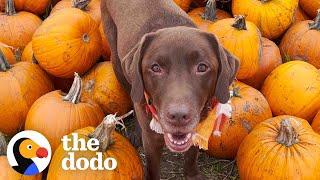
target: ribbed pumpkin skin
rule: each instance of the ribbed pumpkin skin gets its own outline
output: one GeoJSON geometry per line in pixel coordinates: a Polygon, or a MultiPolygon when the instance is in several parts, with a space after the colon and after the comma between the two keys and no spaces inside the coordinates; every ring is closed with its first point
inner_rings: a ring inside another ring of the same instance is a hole
{"type": "Polygon", "coordinates": [[[37,28],[39,27],[42,22],[40,18],[35,15],[28,12],[21,11],[14,15],[10,16],[0,12],[0,42],[1,42],[15,48],[25,49],[24,48],[32,39],[32,37],[37,28]]]}
{"type": "Polygon", "coordinates": [[[108,40],[104,32],[102,22],[99,27],[100,35],[101,33],[102,43],[102,53],[103,59],[107,61],[107,60],[111,60],[110,59],[111,52],[108,40]]]}
{"type": "MultiPolygon", "coordinates": [[[[233,159],[236,155],[239,147],[242,141],[254,127],[259,123],[263,121],[272,117],[272,113],[267,101],[261,93],[253,88],[240,82],[235,82],[231,89],[235,90],[238,89],[238,94],[240,97],[231,97],[232,112],[232,116],[230,120],[226,123],[224,125],[221,131],[221,137],[213,136],[210,137],[208,154],[213,156],[217,158],[229,159],[233,159]]],[[[212,118],[216,118],[215,114],[212,118]]]]}
{"type": "Polygon", "coordinates": [[[78,104],[74,104],[70,102],[61,100],[63,99],[62,92],[58,90],[48,93],[37,100],[32,106],[27,116],[25,125],[25,129],[29,130],[33,130],[37,131],[41,133],[47,138],[50,143],[53,153],[59,145],[63,136],[68,134],[77,129],[82,128],[89,126],[97,126],[102,120],[104,116],[103,112],[97,105],[89,103],[85,103],[79,102],[78,104]]]}
{"type": "Polygon", "coordinates": [[[209,25],[208,30],[210,32],[217,36],[219,40],[227,50],[228,50],[237,57],[239,58],[240,62],[240,67],[236,77],[239,79],[244,79],[252,77],[257,71],[259,67],[259,62],[261,57],[262,51],[261,35],[258,29],[254,24],[250,22],[246,21],[247,30],[239,30],[231,26],[235,20],[234,18],[229,18],[220,20],[213,24],[209,25]]]}
{"type": "Polygon", "coordinates": [[[1,168],[0,179],[3,180],[41,180],[42,178],[42,174],[39,174],[35,176],[28,176],[22,175],[15,171],[9,164],[6,156],[0,156],[0,170],[1,168]]]}
{"type": "Polygon", "coordinates": [[[18,132],[23,126],[28,112],[33,103],[41,96],[53,90],[53,86],[45,72],[41,70],[39,66],[28,62],[20,62],[15,64],[14,64],[12,68],[5,72],[0,72],[0,112],[1,116],[0,131],[8,135],[12,135],[18,132]]]}
{"type": "Polygon", "coordinates": [[[279,66],[274,70],[270,74],[265,81],[261,91],[267,99],[272,110],[274,115],[291,115],[299,117],[308,120],[310,123],[320,108],[320,72],[313,66],[305,62],[301,61],[292,61],[287,63],[286,63],[279,66]]]}
{"type": "Polygon", "coordinates": [[[117,115],[122,115],[126,113],[132,109],[131,99],[119,83],[113,70],[112,63],[110,62],[102,62],[93,67],[83,78],[83,88],[82,92],[83,94],[82,98],[88,98],[96,102],[103,110],[107,114],[113,114],[117,113],[117,115]]]}
{"type": "Polygon", "coordinates": [[[270,179],[284,180],[295,179],[302,179],[315,180],[320,179],[320,136],[313,131],[306,120],[290,116],[279,116],[267,120],[257,125],[249,135],[245,138],[240,147],[237,156],[237,162],[240,178],[245,180],[270,179]],[[289,119],[293,128],[298,135],[298,143],[288,147],[277,142],[276,139],[279,133],[280,122],[285,119],[289,119]]]}
{"type": "Polygon", "coordinates": [[[257,25],[261,32],[263,37],[270,39],[275,39],[281,36],[286,30],[293,22],[294,18],[294,14],[298,4],[298,0],[270,0],[264,3],[260,0],[232,0],[232,11],[234,15],[245,15],[247,20],[252,22],[257,25]]]}
{"type": "MultiPolygon", "coordinates": [[[[102,171],[86,170],[82,171],[78,170],[74,171],[66,171],[62,169],[61,164],[62,159],[68,156],[67,152],[63,150],[62,144],[57,149],[51,161],[47,178],[49,180],[58,180],[63,179],[74,180],[78,180],[80,176],[82,180],[89,180],[96,179],[103,180],[101,179],[112,180],[129,180],[133,179],[138,180],[143,180],[143,167],[141,162],[139,156],[134,148],[127,139],[118,133],[113,131],[112,138],[115,142],[109,147],[105,153],[103,153],[104,157],[112,157],[116,159],[118,164],[117,168],[115,170],[111,171],[106,170],[102,171]]],[[[87,127],[74,132],[79,134],[79,138],[84,138],[88,141],[88,135],[94,131],[94,127],[87,127]]],[[[96,152],[88,151],[79,151],[75,153],[75,159],[83,157],[90,159],[96,156],[96,152]]]]}
{"type": "Polygon", "coordinates": [[[269,40],[266,38],[262,38],[262,46],[263,44],[262,56],[259,64],[259,68],[256,74],[250,78],[243,80],[245,83],[257,89],[261,89],[262,86],[266,78],[272,71],[273,70],[282,63],[282,59],[279,48],[278,47],[274,42],[269,40]]]}
{"type": "Polygon", "coordinates": [[[318,0],[300,0],[299,3],[302,8],[311,18],[315,18],[317,14],[317,10],[320,9],[320,1],[318,0]]]}
{"type": "Polygon", "coordinates": [[[17,62],[16,59],[16,58],[11,48],[4,44],[0,42],[0,49],[5,57],[6,57],[8,62],[11,64],[13,64],[17,62]]]}
{"type": "MultiPolygon", "coordinates": [[[[84,12],[88,13],[99,25],[101,21],[100,0],[91,0],[91,1],[86,8],[86,10],[84,12]]],[[[72,8],[72,0],[63,0],[59,2],[58,2],[51,11],[51,15],[52,14],[62,9],[68,8],[72,8]]]]}
{"type": "Polygon", "coordinates": [[[22,61],[32,62],[33,60],[33,53],[32,46],[32,42],[33,41],[29,42],[25,48],[22,53],[21,60],[22,61]]]}
{"type": "Polygon", "coordinates": [[[188,11],[190,6],[192,2],[192,0],[173,0],[180,8],[187,12],[188,11]]]}
{"type": "Polygon", "coordinates": [[[283,59],[285,59],[289,58],[289,60],[301,60],[306,61],[320,69],[320,30],[316,30],[312,29],[309,28],[309,23],[314,22],[310,20],[306,20],[308,21],[303,21],[295,24],[289,29],[282,39],[280,46],[279,45],[282,55],[283,59]]]}
{"type": "Polygon", "coordinates": [[[315,117],[312,123],[312,127],[314,130],[316,132],[320,134],[320,109],[319,111],[315,117]]]}
{"type": "Polygon", "coordinates": [[[73,73],[77,72],[81,74],[85,73],[97,60],[101,54],[101,37],[98,24],[86,13],[76,8],[68,8],[59,11],[47,18],[35,33],[32,40],[32,46],[35,57],[39,63],[40,66],[52,75],[63,78],[69,78],[73,77],[73,73]]]}
{"type": "Polygon", "coordinates": [[[295,14],[295,23],[302,21],[308,20],[312,19],[302,10],[300,6],[298,6],[295,14]]]}
{"type": "Polygon", "coordinates": [[[18,11],[25,11],[30,12],[34,14],[40,15],[44,13],[45,13],[46,8],[49,6],[50,2],[50,0],[14,0],[16,9],[18,11]]]}

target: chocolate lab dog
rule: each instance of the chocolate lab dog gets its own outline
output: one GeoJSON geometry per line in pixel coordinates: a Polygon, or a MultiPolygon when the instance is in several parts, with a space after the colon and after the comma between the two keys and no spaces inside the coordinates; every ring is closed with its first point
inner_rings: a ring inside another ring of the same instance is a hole
{"type": "Polygon", "coordinates": [[[215,97],[220,103],[226,103],[229,98],[229,86],[233,80],[239,65],[238,60],[221,46],[214,35],[200,31],[182,10],[171,0],[101,0],[101,6],[104,29],[109,41],[112,54],[111,58],[116,76],[124,88],[130,92],[137,118],[140,125],[144,150],[147,160],[146,179],[160,179],[160,157],[164,143],[172,152],[185,152],[185,160],[184,171],[187,179],[202,179],[197,166],[198,148],[192,146],[192,134],[196,126],[202,118],[206,116],[207,107],[210,106],[211,99],[215,97]],[[150,129],[151,114],[146,112],[145,108],[147,104],[154,106],[154,115],[161,126],[163,133],[159,134],[150,129]]]}

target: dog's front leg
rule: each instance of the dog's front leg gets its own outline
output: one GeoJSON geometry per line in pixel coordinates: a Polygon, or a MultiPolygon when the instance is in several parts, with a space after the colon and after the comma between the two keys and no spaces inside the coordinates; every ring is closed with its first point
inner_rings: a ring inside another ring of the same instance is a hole
{"type": "Polygon", "coordinates": [[[201,175],[200,170],[199,172],[198,163],[197,165],[199,151],[198,147],[192,146],[186,153],[185,151],[184,158],[184,162],[185,160],[184,167],[184,174],[186,179],[189,180],[200,180],[205,179],[205,177],[201,175]]]}

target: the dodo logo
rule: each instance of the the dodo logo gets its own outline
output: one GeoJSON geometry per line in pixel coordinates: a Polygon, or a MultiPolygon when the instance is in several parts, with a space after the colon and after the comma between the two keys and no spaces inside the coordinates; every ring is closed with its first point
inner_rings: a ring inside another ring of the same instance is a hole
{"type": "Polygon", "coordinates": [[[8,144],[7,155],[8,160],[13,169],[21,174],[30,176],[35,175],[42,172],[48,165],[50,161],[51,157],[51,148],[49,143],[47,139],[41,134],[35,131],[26,130],[28,131],[23,131],[15,135],[8,144]]]}

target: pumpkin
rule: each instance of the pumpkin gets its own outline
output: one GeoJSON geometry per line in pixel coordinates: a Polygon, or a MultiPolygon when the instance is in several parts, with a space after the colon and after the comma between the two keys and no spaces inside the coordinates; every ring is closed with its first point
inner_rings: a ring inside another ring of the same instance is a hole
{"type": "Polygon", "coordinates": [[[319,111],[315,117],[312,123],[312,127],[314,130],[316,132],[320,134],[320,109],[319,111]]]}
{"type": "Polygon", "coordinates": [[[313,21],[309,20],[300,22],[293,25],[287,32],[284,36],[281,42],[280,47],[283,59],[289,60],[293,59],[306,61],[318,68],[320,68],[320,13],[320,9],[317,18],[313,21]]]}
{"type": "Polygon", "coordinates": [[[104,32],[102,22],[99,27],[100,35],[101,33],[102,43],[102,55],[104,60],[110,60],[111,51],[110,48],[109,43],[107,37],[104,32]]]}
{"type": "Polygon", "coordinates": [[[299,5],[296,11],[294,19],[295,17],[295,23],[298,22],[308,20],[311,18],[309,17],[308,16],[303,10],[302,10],[300,6],[299,5]]]}
{"type": "Polygon", "coordinates": [[[239,79],[244,79],[252,77],[258,70],[259,66],[259,62],[261,57],[262,51],[261,35],[258,28],[254,24],[250,22],[246,22],[244,16],[237,16],[236,18],[232,18],[224,19],[218,21],[208,26],[208,31],[216,35],[224,47],[230,52],[239,58],[240,62],[240,67],[236,77],[239,79]]]}
{"type": "Polygon", "coordinates": [[[52,75],[63,78],[72,78],[74,72],[85,73],[97,60],[101,54],[101,37],[98,24],[86,13],[76,8],[68,8],[59,11],[50,16],[43,23],[37,30],[34,35],[32,41],[32,47],[35,57],[42,68],[52,75]]]}
{"type": "Polygon", "coordinates": [[[295,12],[298,5],[298,0],[232,0],[232,12],[236,15],[240,14],[244,15],[247,19],[257,25],[261,32],[262,36],[272,40],[277,38],[281,36],[289,27],[293,23],[294,17],[295,12]]]}
{"type": "Polygon", "coordinates": [[[73,84],[68,94],[64,94],[59,90],[48,93],[39,98],[31,107],[27,116],[25,125],[25,129],[29,130],[33,130],[41,133],[47,138],[51,145],[53,153],[60,143],[60,140],[63,136],[68,134],[77,129],[89,126],[97,126],[102,120],[104,116],[102,111],[99,106],[91,102],[80,102],[81,95],[82,81],[79,75],[76,72],[73,84]]]}
{"type": "Polygon", "coordinates": [[[63,0],[59,2],[58,2],[51,11],[51,15],[52,14],[62,9],[69,8],[77,8],[82,10],[87,13],[99,24],[100,24],[101,20],[100,1],[101,0],[63,0]]]}
{"type": "MultiPolygon", "coordinates": [[[[231,118],[223,126],[221,130],[221,137],[212,135],[209,140],[209,148],[207,152],[208,154],[217,158],[229,159],[233,159],[236,155],[239,147],[242,141],[251,131],[257,124],[263,121],[272,117],[272,113],[267,101],[261,93],[257,90],[243,83],[237,81],[232,84],[231,88],[232,92],[231,101],[232,111],[231,118]]],[[[208,116],[208,118],[216,118],[216,114],[212,114],[212,117],[208,116]]]]}
{"type": "Polygon", "coordinates": [[[318,0],[300,0],[299,3],[302,8],[310,17],[315,18],[317,15],[317,10],[320,9],[320,1],[318,0]]]}
{"type": "Polygon", "coordinates": [[[0,42],[1,42],[9,46],[16,48],[24,49],[24,48],[31,40],[34,33],[41,23],[42,22],[40,18],[35,15],[31,13],[22,11],[17,13],[15,11],[14,4],[13,0],[6,0],[6,11],[7,12],[3,13],[0,12],[0,42]]]}
{"type": "Polygon", "coordinates": [[[0,50],[0,103],[0,112],[1,116],[0,125],[0,131],[6,134],[11,135],[16,133],[23,128],[24,123],[25,119],[30,107],[40,96],[53,90],[53,86],[45,72],[41,70],[39,66],[29,62],[19,62],[10,66],[2,52],[0,50]]]}
{"type": "Polygon", "coordinates": [[[208,27],[209,24],[213,23],[217,20],[225,19],[227,18],[231,18],[232,16],[228,13],[222,10],[216,8],[216,1],[214,0],[209,0],[207,5],[206,7],[202,7],[196,8],[189,12],[188,14],[194,23],[202,30],[206,31],[208,27]]]}
{"type": "Polygon", "coordinates": [[[29,42],[25,48],[24,49],[21,57],[21,61],[25,61],[32,62],[36,61],[33,56],[32,43],[33,42],[29,42]]]}
{"type": "Polygon", "coordinates": [[[13,52],[14,50],[14,48],[0,42],[0,50],[1,50],[3,54],[6,58],[9,64],[13,64],[17,62],[15,55],[13,52]]]}
{"type": "Polygon", "coordinates": [[[269,119],[257,125],[249,135],[244,140],[239,148],[237,156],[237,162],[239,174],[241,179],[284,179],[302,179],[315,180],[320,179],[320,136],[313,131],[306,120],[291,116],[284,115],[269,119]]]}
{"type": "Polygon", "coordinates": [[[129,96],[119,83],[113,70],[112,63],[108,61],[109,62],[102,62],[93,67],[83,78],[84,85],[82,90],[84,98],[88,98],[92,100],[98,104],[103,110],[107,114],[116,114],[121,115],[129,111],[132,107],[131,100],[129,96]]]}
{"type": "Polygon", "coordinates": [[[187,12],[188,11],[190,6],[192,2],[192,0],[174,0],[175,3],[182,9],[187,12]]]}
{"type": "Polygon", "coordinates": [[[262,47],[263,45],[262,56],[259,64],[259,68],[256,74],[250,78],[243,80],[245,83],[257,89],[261,89],[262,86],[266,78],[275,68],[281,64],[282,64],[282,60],[279,48],[278,47],[275,43],[271,41],[266,38],[262,38],[262,47]]]}
{"type": "MultiPolygon", "coordinates": [[[[37,15],[41,15],[45,13],[46,9],[50,4],[50,0],[14,0],[16,10],[19,11],[25,11],[30,12],[37,15]]],[[[0,0],[0,11],[4,11],[5,3],[6,0],[0,0]]]]}
{"type": "Polygon", "coordinates": [[[268,101],[274,115],[291,115],[299,117],[307,120],[311,122],[312,119],[320,108],[320,71],[310,64],[302,61],[293,61],[286,63],[279,66],[274,70],[271,73],[267,78],[264,83],[261,91],[264,95],[268,101]]]}
{"type": "MultiPolygon", "coordinates": [[[[117,162],[117,166],[115,170],[94,171],[92,170],[81,170],[67,171],[63,170],[61,165],[62,159],[69,156],[67,151],[64,150],[61,144],[55,152],[50,165],[48,174],[47,179],[50,180],[66,179],[73,180],[78,180],[80,176],[82,180],[101,179],[115,180],[122,179],[143,179],[143,166],[135,149],[125,137],[115,131],[114,132],[115,126],[119,122],[119,118],[116,118],[112,115],[108,115],[104,121],[95,129],[92,127],[88,127],[74,131],[78,134],[78,138],[82,138],[86,141],[92,138],[96,138],[99,142],[99,148],[98,152],[102,152],[105,160],[106,157],[115,158],[117,162]]],[[[76,151],[75,154],[75,159],[82,157],[89,159],[96,157],[96,151],[76,151]]],[[[69,134],[69,138],[73,139],[73,136],[69,134]]],[[[71,145],[69,142],[69,146],[71,145]]]]}

